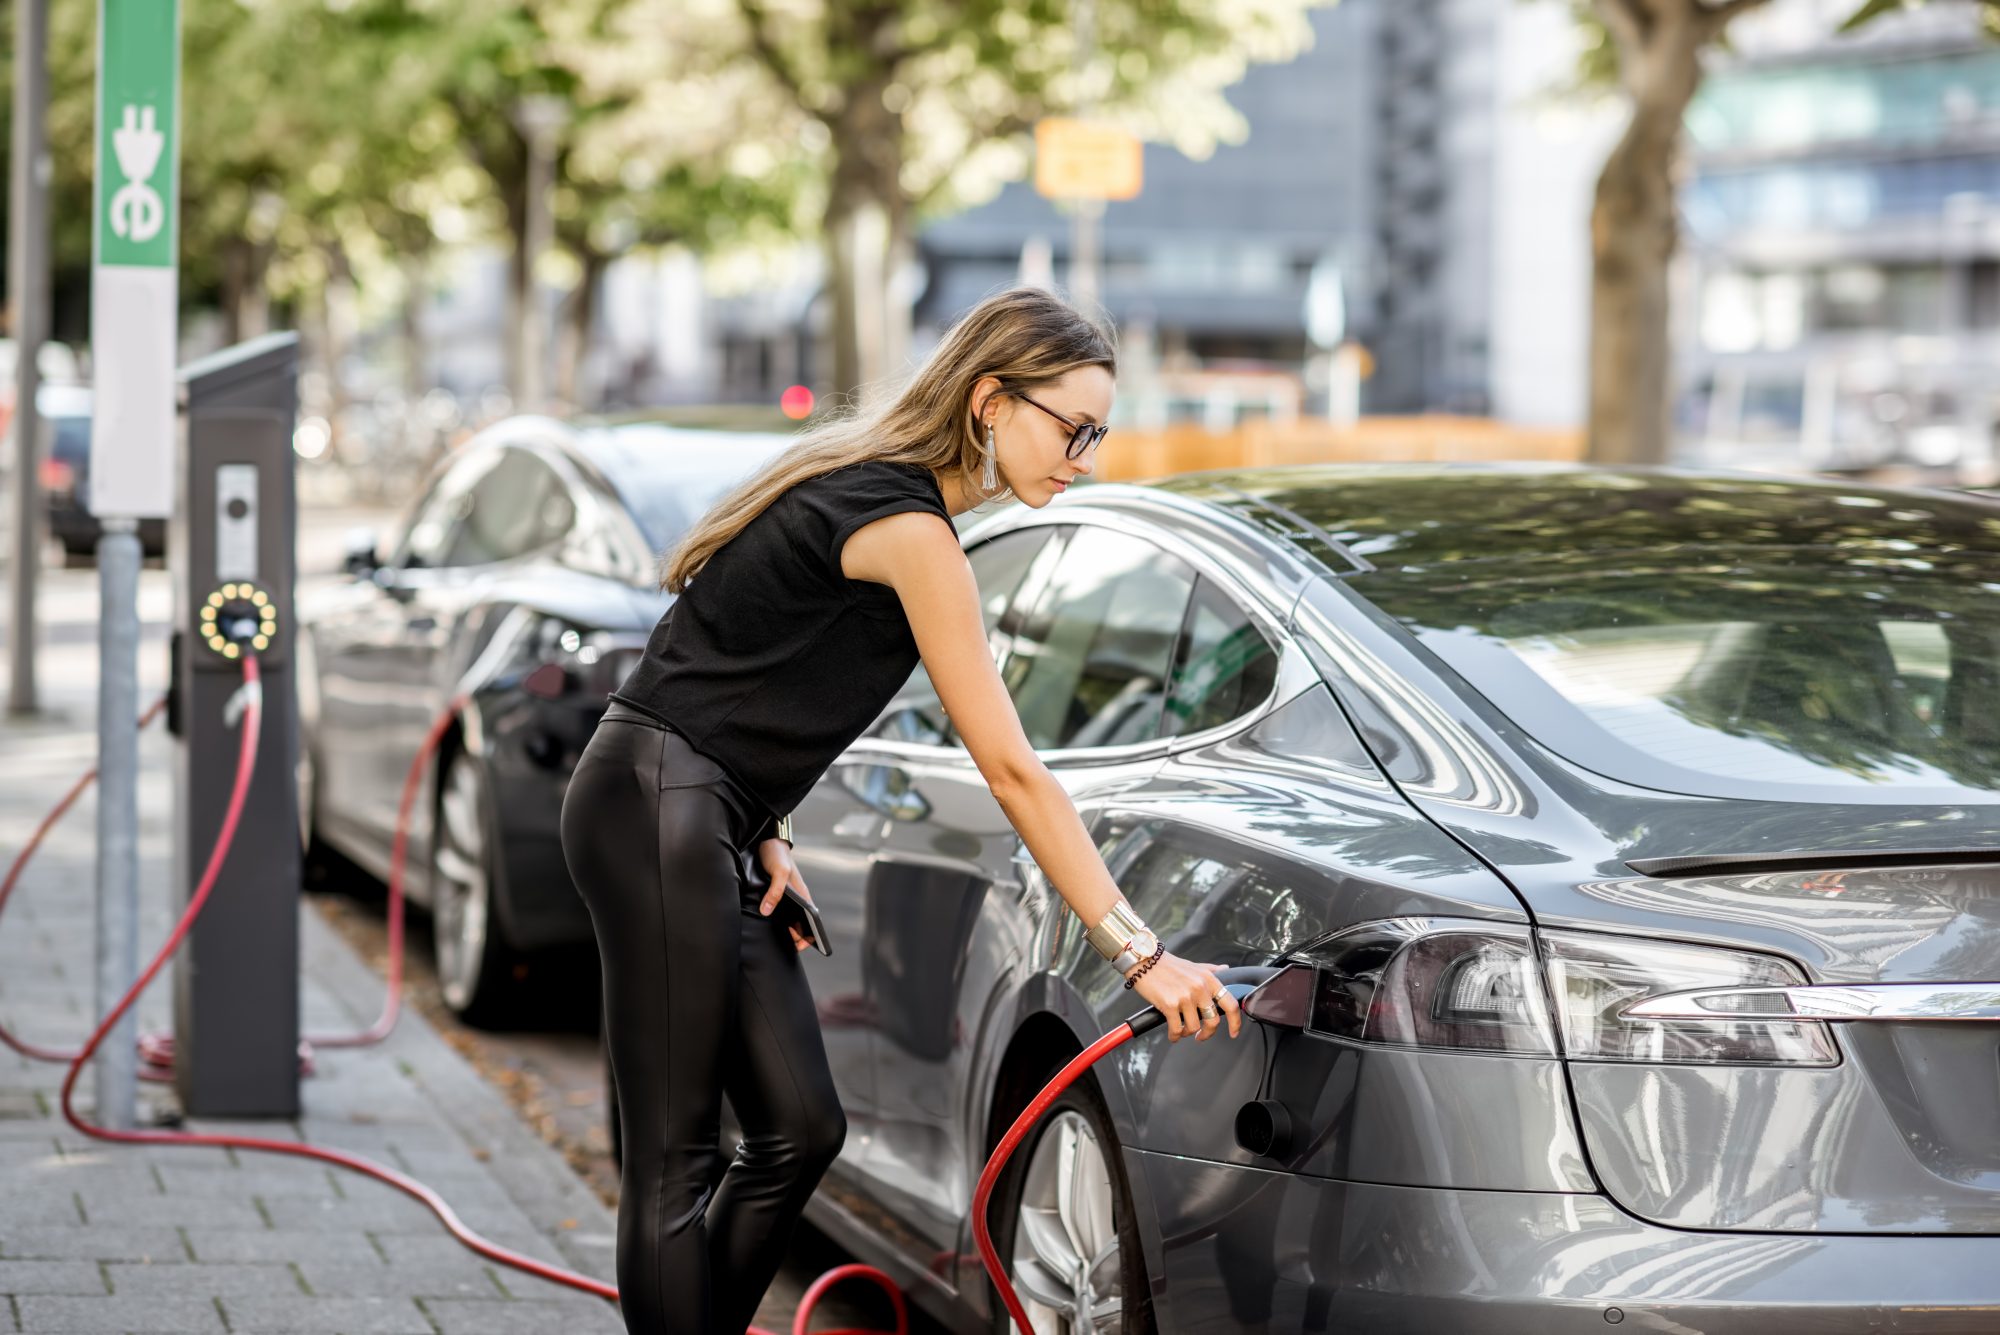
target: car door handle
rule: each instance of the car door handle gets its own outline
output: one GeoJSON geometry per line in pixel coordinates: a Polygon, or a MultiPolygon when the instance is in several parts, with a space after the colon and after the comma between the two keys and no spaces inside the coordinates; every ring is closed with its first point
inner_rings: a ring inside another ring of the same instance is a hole
{"type": "Polygon", "coordinates": [[[931,809],[927,800],[913,789],[906,789],[891,796],[882,807],[885,813],[898,821],[919,821],[927,817],[931,809]]]}
{"type": "Polygon", "coordinates": [[[409,631],[429,631],[435,629],[437,622],[434,616],[425,615],[412,618],[407,623],[409,631]]]}

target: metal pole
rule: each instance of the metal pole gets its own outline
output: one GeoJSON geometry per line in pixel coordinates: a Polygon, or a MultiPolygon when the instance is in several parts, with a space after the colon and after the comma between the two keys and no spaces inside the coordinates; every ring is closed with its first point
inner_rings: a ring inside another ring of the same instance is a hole
{"type": "MultiPolygon", "coordinates": [[[[137,601],[142,552],[136,517],[105,517],[97,547],[101,608],[98,725],[99,733],[96,1014],[108,1013],[137,976],[138,864],[138,672],[139,620],[137,601]]],[[[119,1130],[134,1126],[137,1088],[135,1007],[107,1036],[94,1058],[96,1110],[99,1123],[119,1130]]]]}
{"type": "Polygon", "coordinates": [[[35,660],[37,633],[35,598],[39,569],[42,501],[39,476],[40,438],[38,353],[47,331],[49,297],[47,191],[51,170],[45,127],[48,86],[46,64],[47,0],[16,0],[15,82],[13,116],[9,288],[13,310],[12,329],[17,351],[15,412],[12,421],[14,484],[14,555],[10,577],[11,623],[8,713],[20,716],[38,712],[35,660]]]}
{"type": "MultiPolygon", "coordinates": [[[[97,1002],[107,1011],[137,974],[138,801],[137,780],[139,516],[169,515],[173,507],[179,155],[180,0],[98,0],[96,159],[93,185],[91,505],[103,529],[98,544],[100,605],[98,858],[97,871],[97,1002]]],[[[134,1123],[136,1095],[135,1015],[127,1014],[95,1057],[96,1115],[107,1126],[127,1129],[134,1123]]]]}

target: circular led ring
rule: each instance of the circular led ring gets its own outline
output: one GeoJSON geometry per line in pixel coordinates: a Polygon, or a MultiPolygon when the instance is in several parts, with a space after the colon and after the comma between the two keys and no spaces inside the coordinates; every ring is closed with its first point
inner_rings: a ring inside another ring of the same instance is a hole
{"type": "Polygon", "coordinates": [[[226,658],[233,659],[241,657],[242,645],[220,634],[219,618],[220,610],[232,601],[247,601],[252,605],[257,619],[257,630],[250,638],[250,646],[261,653],[274,641],[277,627],[277,611],[269,595],[248,581],[236,581],[225,584],[209,594],[200,610],[199,619],[201,634],[210,649],[226,658]]]}

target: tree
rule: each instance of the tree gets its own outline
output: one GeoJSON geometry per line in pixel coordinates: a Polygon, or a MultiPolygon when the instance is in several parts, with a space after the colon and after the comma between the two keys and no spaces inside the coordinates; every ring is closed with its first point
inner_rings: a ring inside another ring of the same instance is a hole
{"type": "Polygon", "coordinates": [[[1241,138],[1245,128],[1220,91],[1241,77],[1248,60],[1288,60],[1311,39],[1305,11],[1328,0],[1093,0],[1095,43],[1080,62],[1070,2],[1050,0],[738,0],[745,43],[813,123],[826,156],[821,227],[832,306],[833,394],[877,387],[898,369],[909,336],[909,304],[889,298],[896,273],[913,257],[916,221],[985,196],[1027,166],[1026,140],[1038,118],[1089,106],[1149,138],[1169,140],[1191,153],[1206,153],[1218,137],[1241,138]]]}
{"type": "MultiPolygon", "coordinates": [[[[1609,40],[1586,44],[1585,77],[1618,81],[1631,105],[1630,120],[1599,174],[1591,215],[1592,277],[1588,433],[1588,457],[1595,461],[1661,463],[1669,457],[1668,271],[1677,242],[1674,180],[1685,114],[1702,81],[1704,56],[1725,42],[1728,25],[1745,13],[1763,7],[1770,0],[1571,0],[1583,21],[1599,25],[1609,40]]],[[[1921,6],[1927,0],[1863,0],[1842,27],[1849,32],[1894,11],[1921,6]]],[[[1989,30],[2000,31],[2000,0],[1982,0],[1989,30]]]]}
{"type": "Polygon", "coordinates": [[[578,75],[578,99],[593,110],[579,119],[558,157],[554,237],[574,273],[560,313],[555,380],[556,399],[573,403],[581,400],[580,372],[594,316],[599,279],[620,254],[679,246],[705,255],[737,246],[792,242],[810,229],[811,151],[800,144],[800,115],[759,71],[743,62],[731,28],[718,24],[715,8],[673,0],[629,0],[592,40],[557,42],[553,55],[578,75]]]}

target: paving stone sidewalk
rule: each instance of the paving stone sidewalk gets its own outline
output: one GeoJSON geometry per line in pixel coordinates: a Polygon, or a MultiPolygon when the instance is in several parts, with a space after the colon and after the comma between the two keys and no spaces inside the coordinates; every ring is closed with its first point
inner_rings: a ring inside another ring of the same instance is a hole
{"type": "MultiPolygon", "coordinates": [[[[611,1304],[490,1263],[458,1246],[424,1206],[385,1184],[323,1164],[253,1151],[108,1144],[73,1131],[55,1106],[65,1069],[0,1048],[0,1332],[289,1333],[296,1335],[616,1334],[624,1329],[611,1304]]],[[[607,1280],[613,1278],[614,1219],[559,1158],[421,1017],[406,1008],[389,1040],[372,1048],[318,1051],[317,1072],[302,1083],[303,1115],[292,1121],[190,1121],[186,1128],[301,1140],[357,1152],[418,1177],[439,1191],[469,1227],[514,1250],[607,1280]]],[[[0,918],[0,1022],[27,1040],[74,1048],[93,1023],[94,801],[87,795],[45,843],[0,918]]],[[[44,721],[0,720],[0,872],[50,805],[95,759],[95,735],[80,708],[44,721]]],[[[309,905],[301,904],[301,1012],[309,1032],[363,1029],[380,1012],[382,983],[309,905]]],[[[157,725],[141,737],[142,961],[169,930],[170,739],[157,725]]],[[[155,980],[138,1010],[141,1031],[168,1028],[172,967],[155,980]]],[[[171,1087],[141,1083],[141,1115],[174,1107],[171,1087]]],[[[87,1106],[92,1083],[87,1071],[77,1090],[87,1106]]]]}

